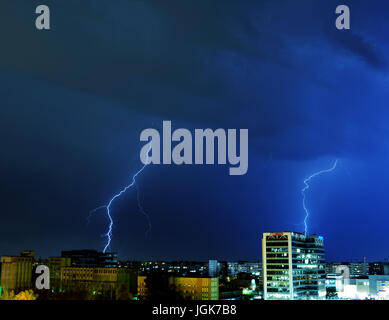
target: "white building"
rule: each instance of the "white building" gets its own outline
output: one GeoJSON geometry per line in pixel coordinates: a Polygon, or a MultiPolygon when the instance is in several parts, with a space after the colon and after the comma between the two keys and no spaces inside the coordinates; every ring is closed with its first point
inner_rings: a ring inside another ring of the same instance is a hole
{"type": "Polygon", "coordinates": [[[325,299],[326,295],[325,280],[325,267],[323,238],[316,235],[306,235],[295,232],[281,232],[277,233],[263,233],[262,245],[264,294],[264,300],[286,300],[325,299]]]}

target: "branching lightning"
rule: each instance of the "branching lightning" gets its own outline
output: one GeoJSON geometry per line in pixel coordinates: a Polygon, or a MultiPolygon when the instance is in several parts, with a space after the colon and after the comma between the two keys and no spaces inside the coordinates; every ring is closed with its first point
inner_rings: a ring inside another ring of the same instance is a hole
{"type": "Polygon", "coordinates": [[[138,184],[136,182],[135,186],[137,191],[137,202],[139,211],[146,217],[148,224],[148,229],[147,229],[145,234],[146,236],[150,233],[151,229],[151,222],[149,216],[145,211],[141,202],[140,197],[140,192],[138,184]]]}
{"type": "Polygon", "coordinates": [[[89,222],[91,215],[99,210],[104,209],[106,210],[106,214],[109,220],[109,224],[107,232],[103,235],[107,240],[103,250],[104,254],[110,246],[113,234],[112,233],[114,222],[111,213],[111,207],[114,201],[125,193],[129,189],[135,186],[137,190],[137,195],[138,207],[140,211],[147,219],[149,225],[146,235],[151,229],[151,225],[150,220],[148,214],[144,210],[141,204],[139,194],[139,190],[136,184],[136,179],[143,171],[148,165],[149,153],[151,149],[151,144],[150,148],[146,154],[146,159],[145,163],[132,177],[131,183],[126,186],[122,189],[110,199],[108,203],[105,205],[100,206],[90,211],[88,218],[88,222],[89,222]]]}
{"type": "Polygon", "coordinates": [[[310,187],[309,183],[311,180],[312,179],[322,174],[331,172],[332,171],[336,168],[338,160],[337,158],[331,168],[319,171],[313,174],[304,180],[305,187],[301,190],[303,197],[303,206],[305,213],[304,223],[305,229],[305,235],[307,235],[308,231],[307,221],[309,216],[309,212],[306,206],[305,202],[306,196],[305,191],[310,187]]]}

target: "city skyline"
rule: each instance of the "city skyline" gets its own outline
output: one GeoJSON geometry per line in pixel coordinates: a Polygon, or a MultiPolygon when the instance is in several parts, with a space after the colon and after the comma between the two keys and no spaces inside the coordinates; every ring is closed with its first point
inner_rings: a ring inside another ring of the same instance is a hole
{"type": "Polygon", "coordinates": [[[325,262],[325,242],[323,237],[297,232],[277,232],[262,234],[262,261],[226,261],[210,260],[206,262],[190,261],[121,261],[117,253],[92,250],[67,250],[47,259],[37,258],[34,250],[24,250],[15,256],[1,256],[0,275],[0,300],[100,300],[113,301],[117,300],[156,301],[174,301],[183,303],[192,300],[354,300],[389,300],[389,262],[367,262],[366,260],[358,262],[325,262]]]}
{"type": "MultiPolygon", "coordinates": [[[[125,256],[120,256],[120,253],[114,250],[104,251],[98,248],[83,248],[68,248],[57,251],[66,256],[67,252],[75,252],[79,251],[94,252],[104,255],[115,255],[118,261],[127,262],[191,262],[196,262],[207,263],[216,258],[211,256],[207,259],[187,259],[183,258],[161,259],[144,259],[124,258],[125,256]]],[[[258,262],[262,263],[263,255],[263,235],[272,235],[293,234],[302,236],[306,236],[304,232],[285,230],[274,232],[264,232],[261,236],[259,251],[259,257],[256,259],[251,259],[247,258],[243,259],[217,259],[214,261],[233,262],[258,262]]],[[[378,259],[369,259],[365,256],[359,258],[353,259],[342,258],[335,260],[328,260],[324,254],[325,263],[360,263],[389,262],[389,257],[380,260],[378,259]]],[[[0,256],[17,256],[21,252],[29,252],[40,253],[36,249],[27,247],[23,248],[19,248],[14,254],[0,253],[0,256]]],[[[316,234],[310,234],[309,237],[316,237],[324,243],[325,239],[323,236],[316,234]]],[[[39,259],[46,260],[51,257],[58,257],[59,255],[55,255],[46,256],[38,255],[39,259]]]]}

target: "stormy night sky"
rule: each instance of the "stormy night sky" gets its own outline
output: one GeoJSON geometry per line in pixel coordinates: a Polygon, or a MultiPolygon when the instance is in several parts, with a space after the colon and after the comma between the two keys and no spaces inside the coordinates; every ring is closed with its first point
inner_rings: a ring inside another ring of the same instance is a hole
{"type": "Polygon", "coordinates": [[[383,260],[389,257],[388,227],[389,223],[389,65],[389,4],[385,1],[159,1],[102,0],[14,1],[2,2],[0,25],[1,46],[0,55],[1,138],[0,177],[1,224],[0,255],[15,254],[24,249],[34,249],[38,257],[58,256],[62,250],[89,248],[103,250],[108,220],[103,210],[94,214],[87,224],[89,210],[107,202],[113,195],[130,182],[133,174],[140,169],[139,150],[144,144],[139,141],[140,132],[147,128],[161,129],[163,120],[171,120],[173,128],[249,128],[249,169],[245,176],[228,176],[229,165],[149,165],[138,178],[139,196],[152,224],[151,232],[146,236],[147,221],[138,208],[135,189],[130,190],[113,204],[114,234],[111,250],[118,252],[121,259],[207,260],[252,260],[261,258],[261,232],[304,231],[301,189],[305,178],[316,171],[331,167],[335,159],[340,159],[336,171],[313,179],[307,197],[307,205],[310,211],[309,231],[324,236],[327,260],[383,260]],[[38,4],[48,4],[51,10],[51,31],[38,31],[35,27],[35,9],[38,4]],[[351,12],[351,31],[335,29],[335,7],[340,4],[349,4],[351,12]]]}

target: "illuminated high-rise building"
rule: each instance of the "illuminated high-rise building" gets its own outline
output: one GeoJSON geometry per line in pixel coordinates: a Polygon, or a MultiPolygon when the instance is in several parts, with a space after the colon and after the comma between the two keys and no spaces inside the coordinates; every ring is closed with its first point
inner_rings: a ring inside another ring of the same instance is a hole
{"type": "Polygon", "coordinates": [[[292,300],[319,299],[325,299],[326,294],[325,283],[325,264],[323,238],[316,235],[306,235],[295,232],[282,232],[278,233],[264,233],[262,242],[264,300],[279,300],[283,299],[292,300]]]}

